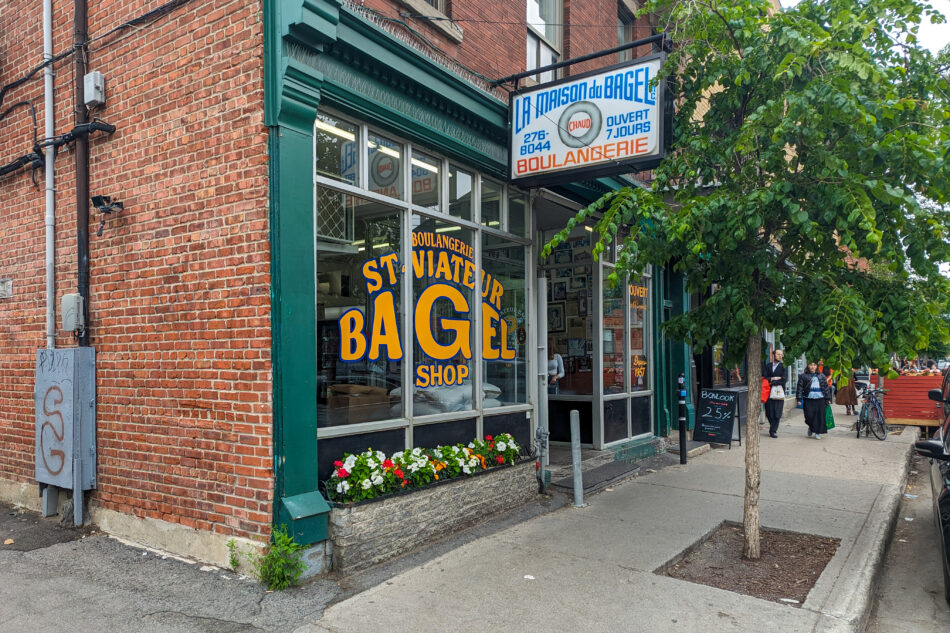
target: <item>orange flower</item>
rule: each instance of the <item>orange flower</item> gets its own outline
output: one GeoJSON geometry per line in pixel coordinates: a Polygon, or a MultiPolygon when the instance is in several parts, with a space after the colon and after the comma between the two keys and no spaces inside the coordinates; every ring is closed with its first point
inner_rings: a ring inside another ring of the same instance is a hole
{"type": "Polygon", "coordinates": [[[434,476],[435,480],[439,480],[439,478],[438,474],[435,474],[434,476]]]}

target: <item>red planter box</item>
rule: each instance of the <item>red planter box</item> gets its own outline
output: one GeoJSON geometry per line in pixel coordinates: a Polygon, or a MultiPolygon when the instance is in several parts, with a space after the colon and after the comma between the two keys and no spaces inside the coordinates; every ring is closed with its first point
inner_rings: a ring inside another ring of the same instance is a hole
{"type": "Polygon", "coordinates": [[[928,399],[928,390],[940,388],[943,380],[943,376],[901,376],[895,379],[885,379],[883,388],[887,390],[883,397],[883,407],[888,423],[900,424],[937,425],[939,412],[935,402],[928,399]]]}

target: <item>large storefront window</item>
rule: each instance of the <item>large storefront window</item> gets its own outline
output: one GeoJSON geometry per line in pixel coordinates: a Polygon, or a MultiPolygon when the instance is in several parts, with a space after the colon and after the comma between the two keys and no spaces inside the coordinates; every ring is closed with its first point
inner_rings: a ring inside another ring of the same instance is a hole
{"type": "Polygon", "coordinates": [[[473,290],[476,286],[476,274],[473,256],[472,231],[440,220],[413,215],[412,262],[415,345],[413,353],[414,383],[413,416],[469,410],[475,409],[473,372],[474,320],[473,290]]]}
{"type": "Polygon", "coordinates": [[[624,287],[621,283],[612,288],[608,283],[604,283],[603,296],[603,335],[602,339],[603,359],[603,390],[606,395],[625,392],[625,356],[624,331],[625,327],[624,318],[624,287]]]}
{"type": "Polygon", "coordinates": [[[505,238],[485,234],[482,240],[482,262],[486,280],[499,283],[504,290],[494,303],[490,294],[482,300],[482,319],[484,371],[483,408],[488,408],[523,403],[527,403],[527,321],[526,246],[505,238]]]}
{"type": "Polygon", "coordinates": [[[336,426],[404,417],[401,404],[389,395],[402,386],[403,343],[401,326],[404,321],[402,308],[400,258],[402,213],[386,205],[317,186],[318,226],[344,224],[352,227],[353,239],[345,242],[324,242],[317,255],[318,426],[336,426]]]}
{"type": "Polygon", "coordinates": [[[499,182],[366,126],[323,112],[315,125],[317,171],[315,175],[318,360],[318,424],[321,441],[379,442],[369,438],[401,432],[408,447],[432,441],[469,441],[476,430],[507,427],[527,433],[525,410],[530,407],[529,308],[531,242],[527,236],[529,221],[527,195],[499,182]]]}

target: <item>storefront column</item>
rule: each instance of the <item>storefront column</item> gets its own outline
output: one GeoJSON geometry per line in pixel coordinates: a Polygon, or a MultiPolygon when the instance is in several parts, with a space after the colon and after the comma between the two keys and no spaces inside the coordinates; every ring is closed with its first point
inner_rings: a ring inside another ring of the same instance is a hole
{"type": "Polygon", "coordinates": [[[275,481],[274,524],[284,524],[299,544],[311,544],[328,538],[329,506],[319,491],[317,473],[315,264],[313,186],[313,130],[322,82],[321,74],[287,54],[286,43],[304,47],[318,54],[326,43],[335,41],[339,4],[334,1],[313,2],[265,0],[265,122],[269,129],[269,177],[270,195],[273,400],[275,481]]]}

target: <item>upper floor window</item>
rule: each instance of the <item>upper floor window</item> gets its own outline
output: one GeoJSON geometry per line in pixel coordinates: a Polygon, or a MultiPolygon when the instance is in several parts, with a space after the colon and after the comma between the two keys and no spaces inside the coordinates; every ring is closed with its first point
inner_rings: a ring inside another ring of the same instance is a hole
{"type": "MultiPolygon", "coordinates": [[[[530,70],[552,64],[560,59],[563,39],[563,0],[527,0],[527,46],[526,69],[530,70]]],[[[543,82],[555,79],[558,74],[553,71],[549,71],[534,77],[538,81],[543,82]]]]}
{"type": "MultiPolygon", "coordinates": [[[[635,23],[633,15],[628,11],[622,2],[618,6],[618,47],[631,42],[636,39],[634,35],[635,23]]],[[[627,49],[618,53],[618,62],[630,61],[634,56],[634,49],[627,49]]]]}
{"type": "Polygon", "coordinates": [[[446,0],[423,0],[428,4],[443,14],[447,14],[446,0]]]}

